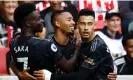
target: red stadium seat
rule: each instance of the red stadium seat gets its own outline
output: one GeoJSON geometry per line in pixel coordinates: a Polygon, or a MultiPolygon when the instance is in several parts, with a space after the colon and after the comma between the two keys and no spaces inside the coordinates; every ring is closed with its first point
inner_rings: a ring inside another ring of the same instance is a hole
{"type": "Polygon", "coordinates": [[[96,21],[96,24],[94,30],[97,31],[101,30],[104,26],[104,21],[96,21]]]}
{"type": "Polygon", "coordinates": [[[0,48],[0,61],[1,59],[0,64],[0,75],[4,75],[8,74],[7,70],[6,61],[6,55],[9,50],[9,48],[0,48]]]}

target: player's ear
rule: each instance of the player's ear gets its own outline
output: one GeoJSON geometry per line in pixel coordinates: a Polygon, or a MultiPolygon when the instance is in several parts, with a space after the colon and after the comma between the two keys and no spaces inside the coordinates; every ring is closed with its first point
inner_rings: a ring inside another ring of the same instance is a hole
{"type": "Polygon", "coordinates": [[[60,25],[59,21],[56,20],[55,23],[56,26],[59,27],[60,27],[60,25]]]}

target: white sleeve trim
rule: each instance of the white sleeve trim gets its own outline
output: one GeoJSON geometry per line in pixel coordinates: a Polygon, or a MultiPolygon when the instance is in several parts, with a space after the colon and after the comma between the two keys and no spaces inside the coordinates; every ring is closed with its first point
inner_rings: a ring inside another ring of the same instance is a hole
{"type": "Polygon", "coordinates": [[[51,79],[51,75],[52,73],[51,72],[47,70],[43,70],[44,74],[44,80],[50,80],[51,79]]]}

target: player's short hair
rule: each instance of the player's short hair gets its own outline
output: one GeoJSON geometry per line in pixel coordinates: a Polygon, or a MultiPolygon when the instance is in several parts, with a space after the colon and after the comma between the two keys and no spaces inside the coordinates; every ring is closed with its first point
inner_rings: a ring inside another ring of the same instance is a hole
{"type": "Polygon", "coordinates": [[[53,21],[55,21],[57,16],[65,12],[70,12],[67,10],[59,10],[55,12],[54,12],[51,17],[51,24],[55,27],[56,27],[55,22],[53,21]]]}
{"type": "Polygon", "coordinates": [[[36,8],[34,4],[30,3],[23,3],[23,4],[19,6],[15,9],[14,16],[14,20],[18,27],[21,28],[22,26],[22,24],[26,17],[34,11],[36,10],[36,8]]]}
{"type": "Polygon", "coordinates": [[[127,41],[127,40],[132,39],[133,39],[133,31],[131,31],[129,32],[123,36],[122,42],[123,46],[125,46],[127,41]]]}
{"type": "Polygon", "coordinates": [[[78,20],[80,17],[81,16],[90,16],[94,17],[95,20],[95,12],[93,10],[87,9],[81,9],[78,15],[78,20]]]}

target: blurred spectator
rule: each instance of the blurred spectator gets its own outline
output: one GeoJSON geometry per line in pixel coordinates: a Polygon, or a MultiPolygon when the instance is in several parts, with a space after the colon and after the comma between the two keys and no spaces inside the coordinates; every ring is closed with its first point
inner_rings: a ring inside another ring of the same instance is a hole
{"type": "Polygon", "coordinates": [[[52,13],[58,10],[64,10],[62,9],[67,10],[73,15],[75,23],[77,19],[78,12],[75,6],[71,4],[69,4],[67,5],[66,3],[66,7],[61,5],[62,1],[63,0],[55,0],[53,1],[49,1],[50,5],[51,6],[47,8],[40,12],[42,17],[44,20],[45,25],[46,29],[46,38],[47,38],[54,35],[54,29],[51,23],[51,17],[52,13]]]}
{"type": "Polygon", "coordinates": [[[105,19],[106,21],[105,20],[105,25],[103,29],[101,31],[97,31],[96,34],[98,34],[105,42],[109,48],[111,52],[111,54],[113,58],[114,59],[121,56],[125,54],[125,52],[122,45],[121,41],[122,35],[118,32],[120,31],[118,31],[121,25],[121,18],[120,13],[116,10],[110,10],[110,11],[106,13],[105,19]]]}
{"type": "Polygon", "coordinates": [[[119,1],[119,8],[120,14],[121,14],[123,19],[126,20],[133,21],[133,17],[130,16],[133,16],[133,14],[132,9],[133,9],[131,5],[133,2],[133,1],[128,1],[130,0],[126,1],[119,1]]]}
{"type": "Polygon", "coordinates": [[[133,16],[133,11],[132,13],[133,9],[133,6],[132,8],[133,2],[133,1],[118,1],[119,3],[119,10],[122,17],[122,31],[123,35],[127,34],[129,29],[128,30],[129,26],[129,24],[132,20],[133,22],[133,17],[130,16],[133,16]]]}
{"type": "MultiPolygon", "coordinates": [[[[128,32],[129,31],[133,31],[133,19],[129,24],[128,32]]],[[[133,1],[130,1],[129,3],[129,7],[132,12],[133,15],[133,1]]]]}
{"type": "Polygon", "coordinates": [[[10,57],[9,59],[10,55],[7,59],[6,57],[7,53],[9,50],[8,48],[3,48],[5,47],[9,47],[9,44],[15,33],[15,36],[17,31],[18,33],[18,29],[19,31],[21,30],[16,27],[18,26],[15,24],[13,16],[14,16],[14,11],[19,4],[17,0],[16,0],[5,1],[7,0],[1,2],[1,8],[0,23],[0,46],[2,46],[1,50],[0,54],[1,52],[1,59],[3,59],[1,64],[0,65],[5,67],[2,68],[0,68],[6,71],[3,73],[10,74],[11,71],[9,67],[10,63],[10,57]]]}
{"type": "Polygon", "coordinates": [[[125,35],[124,36],[122,42],[122,43],[127,54],[127,55],[121,57],[116,59],[114,62],[117,67],[117,73],[120,75],[133,75],[133,31],[131,32],[130,32],[125,35]]]}
{"type": "Polygon", "coordinates": [[[128,28],[128,32],[133,31],[133,20],[131,23],[130,21],[128,28]]]}
{"type": "Polygon", "coordinates": [[[13,33],[14,35],[16,31],[17,32],[18,29],[15,23],[14,22],[14,17],[13,19],[14,11],[16,8],[16,6],[17,8],[19,4],[17,0],[11,0],[9,1],[2,1],[2,7],[1,5],[2,9],[1,7],[2,11],[0,21],[0,40],[1,44],[5,47],[8,47],[10,42],[13,37],[13,33]]]}
{"type": "Polygon", "coordinates": [[[129,3],[129,7],[132,12],[133,12],[133,1],[130,1],[129,3]]]}
{"type": "Polygon", "coordinates": [[[122,34],[124,35],[128,33],[129,27],[129,23],[132,21],[128,20],[124,19],[123,21],[122,19],[121,26],[122,34]]]}

